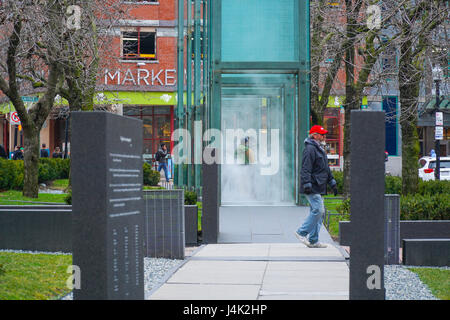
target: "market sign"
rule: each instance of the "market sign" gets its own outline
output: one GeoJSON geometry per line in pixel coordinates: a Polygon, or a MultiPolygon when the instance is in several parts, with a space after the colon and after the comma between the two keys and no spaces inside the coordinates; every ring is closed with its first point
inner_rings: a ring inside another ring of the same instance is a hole
{"type": "Polygon", "coordinates": [[[134,70],[128,69],[125,71],[120,70],[120,69],[113,71],[105,69],[104,76],[104,85],[123,85],[146,86],[154,86],[158,85],[163,86],[176,86],[176,70],[174,69],[149,70],[145,69],[140,69],[134,70]]]}

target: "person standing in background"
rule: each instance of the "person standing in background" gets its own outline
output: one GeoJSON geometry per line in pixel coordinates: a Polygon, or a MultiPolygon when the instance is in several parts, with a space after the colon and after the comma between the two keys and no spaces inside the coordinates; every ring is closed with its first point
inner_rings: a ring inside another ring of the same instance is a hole
{"type": "Polygon", "coordinates": [[[168,153],[167,147],[165,143],[160,144],[160,148],[155,155],[155,160],[158,161],[158,170],[156,171],[160,172],[162,168],[163,169],[165,174],[165,178],[168,183],[169,181],[168,170],[167,163],[167,159],[170,155],[168,153]]]}
{"type": "Polygon", "coordinates": [[[62,158],[62,152],[61,152],[59,147],[55,147],[54,151],[52,155],[52,158],[62,158]]]}
{"type": "Polygon", "coordinates": [[[40,151],[40,157],[43,158],[49,158],[50,154],[50,151],[46,148],[46,144],[44,143],[43,142],[42,147],[40,151]]]}
{"type": "Polygon", "coordinates": [[[8,155],[6,151],[2,145],[0,145],[0,158],[8,159],[8,155]]]}

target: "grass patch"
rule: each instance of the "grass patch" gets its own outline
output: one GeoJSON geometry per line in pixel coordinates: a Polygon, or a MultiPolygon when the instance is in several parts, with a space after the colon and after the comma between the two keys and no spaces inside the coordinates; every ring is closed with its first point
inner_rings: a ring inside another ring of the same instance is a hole
{"type": "Polygon", "coordinates": [[[144,185],[143,188],[143,190],[155,190],[166,189],[160,186],[154,186],[144,185]]]}
{"type": "Polygon", "coordinates": [[[196,203],[198,207],[198,231],[199,231],[203,230],[201,229],[201,225],[202,209],[202,202],[198,202],[196,203]]]}
{"type": "Polygon", "coordinates": [[[0,252],[0,264],[1,268],[0,277],[0,300],[57,300],[71,291],[66,287],[66,282],[70,274],[66,273],[67,267],[72,264],[72,255],[32,254],[4,252],[0,252]]]}
{"type": "Polygon", "coordinates": [[[442,300],[450,300],[450,270],[446,269],[428,268],[407,268],[411,271],[417,274],[422,282],[426,284],[429,288],[434,296],[442,300]]]}
{"type": "Polygon", "coordinates": [[[48,185],[53,189],[61,190],[65,190],[68,188],[69,184],[69,179],[56,179],[58,180],[54,180],[48,185]]]}
{"type": "Polygon", "coordinates": [[[65,204],[64,199],[66,196],[66,194],[51,194],[39,193],[38,198],[33,198],[23,197],[22,191],[11,190],[3,192],[0,192],[0,205],[33,205],[29,202],[48,202],[65,204]]]}
{"type": "MultiPolygon", "coordinates": [[[[337,241],[339,236],[339,222],[342,221],[348,221],[349,219],[349,215],[345,214],[341,214],[336,216],[337,215],[330,216],[330,220],[329,224],[328,231],[330,235],[334,241],[337,241]]],[[[338,199],[333,199],[332,200],[333,196],[324,196],[324,200],[325,208],[332,213],[336,213],[338,212],[337,207],[342,204],[342,200],[338,199]]],[[[325,226],[325,222],[324,220],[324,224],[325,226]]]]}

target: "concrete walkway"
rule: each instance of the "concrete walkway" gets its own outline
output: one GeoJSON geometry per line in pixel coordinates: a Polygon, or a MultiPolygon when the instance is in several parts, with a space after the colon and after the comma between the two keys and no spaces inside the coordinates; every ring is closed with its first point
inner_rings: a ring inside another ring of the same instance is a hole
{"type": "Polygon", "coordinates": [[[158,289],[150,296],[150,300],[273,300],[277,299],[288,300],[322,300],[349,299],[349,270],[344,256],[341,250],[329,243],[327,248],[317,249],[308,248],[298,243],[249,243],[209,244],[201,247],[158,289]]]}

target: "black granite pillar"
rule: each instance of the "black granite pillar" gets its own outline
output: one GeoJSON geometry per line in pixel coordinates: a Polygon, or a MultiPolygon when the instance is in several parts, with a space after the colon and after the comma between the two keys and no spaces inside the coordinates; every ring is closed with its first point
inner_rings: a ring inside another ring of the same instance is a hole
{"type": "Polygon", "coordinates": [[[350,255],[350,300],[381,300],[385,299],[384,278],[384,234],[385,230],[384,219],[384,213],[385,165],[384,161],[385,141],[385,113],[372,111],[352,111],[351,116],[351,181],[350,185],[351,199],[351,213],[350,218],[351,222],[350,255]]]}
{"type": "Polygon", "coordinates": [[[144,299],[143,243],[145,238],[144,219],[144,203],[142,197],[142,185],[143,181],[142,170],[142,121],[105,112],[74,112],[72,120],[72,151],[71,156],[73,227],[73,264],[80,268],[81,284],[80,289],[74,288],[74,299],[144,299]]]}
{"type": "MultiPolygon", "coordinates": [[[[216,163],[208,163],[204,160],[202,167],[202,179],[203,177],[202,186],[202,235],[203,243],[209,243],[213,244],[218,242],[219,226],[219,165],[216,163]]],[[[206,149],[205,154],[212,154],[214,158],[216,150],[218,149],[206,149]]]]}

